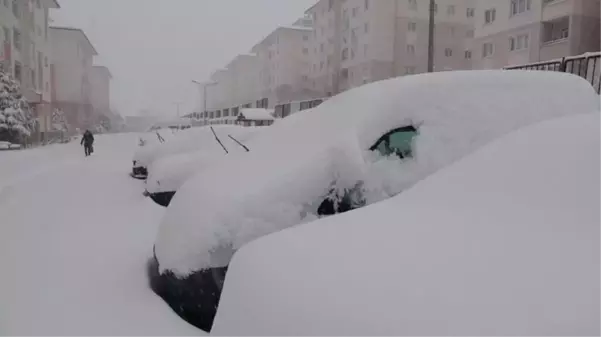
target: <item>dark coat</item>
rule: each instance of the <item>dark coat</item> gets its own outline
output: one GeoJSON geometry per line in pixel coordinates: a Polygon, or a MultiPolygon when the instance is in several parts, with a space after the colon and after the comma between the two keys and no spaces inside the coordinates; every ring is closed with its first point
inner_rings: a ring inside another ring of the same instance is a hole
{"type": "Polygon", "coordinates": [[[81,142],[81,144],[86,146],[90,146],[92,145],[94,141],[94,137],[92,133],[90,131],[86,131],[82,137],[81,142]]]}

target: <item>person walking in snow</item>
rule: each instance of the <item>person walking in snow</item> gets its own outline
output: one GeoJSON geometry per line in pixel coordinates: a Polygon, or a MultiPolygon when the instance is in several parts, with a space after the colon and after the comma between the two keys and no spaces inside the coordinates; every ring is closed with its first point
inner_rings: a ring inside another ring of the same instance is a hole
{"type": "Polygon", "coordinates": [[[85,156],[89,156],[93,151],[93,147],[94,137],[92,133],[88,130],[86,130],[83,135],[80,143],[84,146],[85,156]]]}

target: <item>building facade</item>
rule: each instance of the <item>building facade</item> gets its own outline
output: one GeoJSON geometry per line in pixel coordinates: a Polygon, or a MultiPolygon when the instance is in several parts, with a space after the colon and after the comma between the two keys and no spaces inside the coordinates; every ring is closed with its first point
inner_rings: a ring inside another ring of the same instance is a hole
{"type": "Polygon", "coordinates": [[[45,132],[51,130],[51,97],[52,87],[50,61],[51,51],[51,42],[49,36],[49,10],[55,8],[61,8],[56,0],[0,0],[0,66],[14,77],[21,85],[22,93],[32,106],[39,123],[39,132],[45,132]]]}
{"type": "Polygon", "coordinates": [[[296,25],[284,26],[279,27],[252,48],[252,52],[257,56],[259,64],[259,72],[257,84],[259,89],[259,98],[267,99],[267,106],[261,106],[272,108],[279,103],[310,98],[316,93],[310,88],[308,75],[310,39],[313,29],[309,27],[307,19],[296,21],[296,25]]]}
{"type": "Polygon", "coordinates": [[[53,87],[52,98],[53,106],[64,111],[70,125],[79,129],[91,128],[94,124],[96,118],[92,98],[92,87],[90,78],[93,67],[93,59],[98,53],[86,35],[81,29],[62,27],[52,27],[49,29],[50,39],[53,47],[52,52],[52,73],[53,87]]]}
{"type": "Polygon", "coordinates": [[[109,116],[111,113],[110,88],[110,82],[112,78],[112,75],[107,67],[103,66],[93,65],[90,71],[91,101],[93,107],[96,115],[102,115],[109,116]]]}
{"type": "MultiPolygon", "coordinates": [[[[320,0],[305,13],[312,16],[314,29],[310,41],[310,68],[309,75],[311,87],[326,97],[362,84],[393,77],[418,73],[427,71],[429,19],[429,1],[419,0],[320,0]]],[[[435,71],[471,69],[471,43],[473,36],[474,0],[437,0],[435,10],[435,71]]]]}
{"type": "Polygon", "coordinates": [[[501,68],[505,66],[543,61],[600,50],[600,0],[478,0],[476,10],[474,67],[486,69],[501,68]]]}

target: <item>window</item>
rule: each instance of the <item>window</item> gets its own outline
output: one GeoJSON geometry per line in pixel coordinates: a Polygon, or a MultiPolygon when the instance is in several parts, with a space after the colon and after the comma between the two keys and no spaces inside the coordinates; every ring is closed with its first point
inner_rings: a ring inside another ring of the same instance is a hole
{"type": "Polygon", "coordinates": [[[320,45],[320,52],[323,53],[324,51],[324,45],[322,42],[320,45]]]}
{"type": "Polygon", "coordinates": [[[453,54],[453,52],[451,48],[445,48],[445,56],[447,57],[451,57],[453,54]]]}
{"type": "Polygon", "coordinates": [[[466,16],[469,18],[470,17],[474,17],[475,11],[475,9],[473,8],[467,8],[466,12],[466,16]]]}
{"type": "Polygon", "coordinates": [[[304,34],[302,39],[304,40],[302,41],[308,41],[309,37],[309,36],[305,34],[305,36],[304,34]]]}
{"type": "Polygon", "coordinates": [[[36,0],[36,6],[39,10],[41,7],[41,1],[40,0],[36,0]]]}
{"type": "Polygon", "coordinates": [[[496,20],[496,9],[490,9],[485,11],[485,24],[490,24],[496,20]]]}
{"type": "Polygon", "coordinates": [[[359,8],[358,7],[354,7],[352,10],[352,17],[356,17],[358,13],[359,8]]]}
{"type": "Polygon", "coordinates": [[[369,23],[365,23],[364,26],[364,31],[365,33],[369,33],[369,23]]]}
{"type": "Polygon", "coordinates": [[[12,10],[15,17],[20,18],[20,15],[19,4],[18,0],[13,0],[12,3],[12,10]]]}
{"type": "Polygon", "coordinates": [[[409,22],[408,25],[408,30],[412,32],[415,32],[416,30],[416,22],[409,22]]]}
{"type": "Polygon", "coordinates": [[[15,60],[14,69],[14,76],[17,81],[21,82],[21,66],[20,62],[16,61],[15,60]]]}
{"type": "Polygon", "coordinates": [[[410,10],[415,11],[417,11],[418,7],[417,9],[417,0],[408,0],[410,10]]]}
{"type": "Polygon", "coordinates": [[[303,54],[306,55],[308,54],[308,48],[303,48],[302,51],[303,54]]]}
{"type": "Polygon", "coordinates": [[[369,10],[369,0],[364,0],[364,8],[366,11],[369,10]]]}
{"type": "Polygon", "coordinates": [[[36,89],[36,75],[35,70],[30,70],[31,78],[31,88],[36,89]]]}
{"type": "Polygon", "coordinates": [[[565,28],[561,30],[561,36],[560,34],[561,39],[567,39],[569,36],[569,29],[567,28],[565,28]]]}
{"type": "Polygon", "coordinates": [[[454,37],[455,35],[455,27],[450,27],[449,29],[449,33],[451,37],[454,37]]]}
{"type": "Polygon", "coordinates": [[[449,16],[453,16],[455,13],[455,6],[453,5],[449,5],[447,8],[447,15],[449,16]]]}
{"type": "Polygon", "coordinates": [[[413,66],[406,66],[405,69],[405,74],[409,75],[410,74],[415,74],[415,70],[417,69],[413,66]]]}
{"type": "Polygon", "coordinates": [[[510,0],[510,15],[512,16],[518,14],[523,13],[531,9],[531,0],[510,0]]]}
{"type": "Polygon", "coordinates": [[[465,59],[471,59],[472,57],[472,52],[470,50],[466,50],[465,53],[465,59]]]}
{"type": "Polygon", "coordinates": [[[368,44],[365,44],[364,47],[364,57],[367,57],[368,55],[368,48],[369,50],[368,44]]]}
{"type": "Polygon", "coordinates": [[[4,42],[10,44],[11,40],[10,33],[10,29],[6,27],[3,27],[4,38],[4,42]]]}
{"type": "Polygon", "coordinates": [[[8,8],[9,8],[9,0],[3,0],[4,6],[8,8]]]}
{"type": "Polygon", "coordinates": [[[409,44],[408,46],[407,44],[406,50],[407,48],[407,53],[411,55],[414,55],[415,53],[415,46],[411,44],[409,44]]]}
{"type": "Polygon", "coordinates": [[[341,57],[342,61],[346,60],[348,57],[348,48],[344,48],[342,51],[342,53],[341,57]]]}
{"type": "Polygon", "coordinates": [[[373,151],[376,150],[383,156],[397,155],[400,159],[407,158],[411,158],[413,154],[412,149],[415,137],[417,136],[417,130],[412,126],[406,126],[391,131],[384,135],[377,141],[375,145],[369,149],[373,151]]]}
{"type": "Polygon", "coordinates": [[[17,50],[21,50],[21,36],[20,32],[16,29],[13,29],[13,40],[14,48],[17,50]]]}
{"type": "Polygon", "coordinates": [[[482,57],[489,57],[493,55],[494,51],[494,45],[491,43],[484,43],[482,46],[482,57]]]}
{"type": "Polygon", "coordinates": [[[44,60],[45,67],[48,67],[48,57],[46,56],[45,55],[44,60]]]}
{"type": "Polygon", "coordinates": [[[514,51],[526,49],[529,47],[529,35],[527,34],[522,34],[515,37],[510,37],[509,42],[509,47],[510,51],[514,51]]]}
{"type": "Polygon", "coordinates": [[[473,38],[474,36],[474,30],[472,29],[468,30],[466,33],[466,37],[469,38],[473,38]]]}

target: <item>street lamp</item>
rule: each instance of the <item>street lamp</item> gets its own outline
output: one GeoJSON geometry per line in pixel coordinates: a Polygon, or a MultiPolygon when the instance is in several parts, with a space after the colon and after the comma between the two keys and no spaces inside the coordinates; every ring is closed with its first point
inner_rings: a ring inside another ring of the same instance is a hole
{"type": "Polygon", "coordinates": [[[429,9],[429,20],[428,43],[428,55],[427,72],[434,72],[434,42],[435,34],[434,36],[435,24],[435,19],[434,19],[436,12],[436,6],[435,0],[430,0],[429,9]]]}
{"type": "Polygon", "coordinates": [[[213,86],[219,84],[216,82],[200,82],[196,80],[192,80],[192,82],[200,86],[202,86],[203,90],[203,113],[205,125],[207,124],[207,87],[209,86],[213,86]]]}

